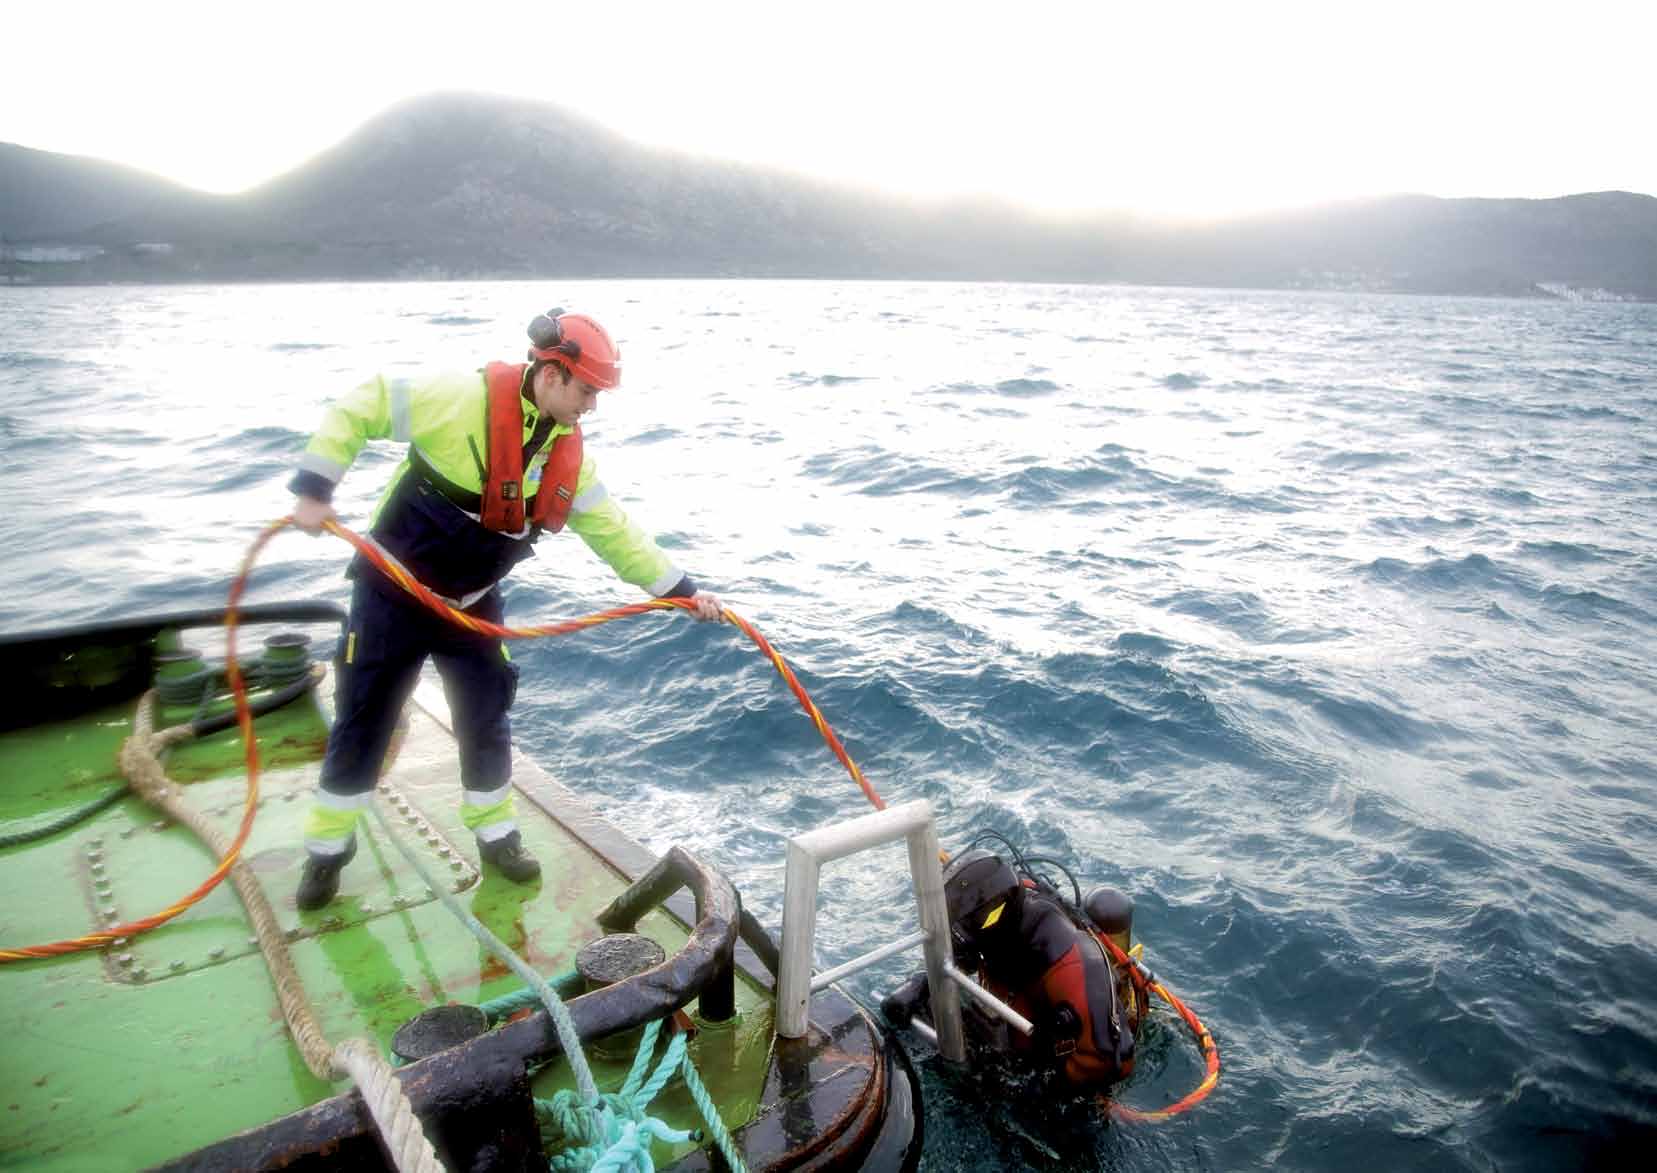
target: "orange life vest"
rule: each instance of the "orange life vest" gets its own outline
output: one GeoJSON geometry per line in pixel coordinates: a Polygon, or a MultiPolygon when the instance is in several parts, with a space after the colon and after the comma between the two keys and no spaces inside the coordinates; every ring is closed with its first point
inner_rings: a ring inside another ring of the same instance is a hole
{"type": "MultiPolygon", "coordinates": [[[[488,394],[487,417],[487,470],[479,510],[483,526],[494,531],[517,534],[525,528],[526,512],[523,489],[525,451],[521,392],[526,365],[491,362],[484,368],[488,394]]],[[[528,522],[554,533],[564,528],[573,503],[583,457],[582,435],[578,424],[572,432],[556,438],[543,467],[539,489],[528,506],[528,522]]]]}

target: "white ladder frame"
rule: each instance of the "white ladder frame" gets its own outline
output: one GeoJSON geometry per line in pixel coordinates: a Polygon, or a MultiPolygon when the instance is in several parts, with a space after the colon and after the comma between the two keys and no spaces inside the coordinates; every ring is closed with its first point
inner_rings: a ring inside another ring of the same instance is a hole
{"type": "Polygon", "coordinates": [[[807,1033],[810,995],[844,977],[920,945],[924,951],[936,1045],[947,1061],[965,1062],[966,1052],[958,987],[1028,1036],[1034,1026],[955,967],[942,878],[941,852],[931,803],[923,798],[790,838],[787,851],[782,934],[777,988],[776,1035],[785,1038],[801,1038],[807,1033]],[[812,973],[820,871],[825,863],[900,839],[906,840],[921,929],[814,977],[812,973]]]}

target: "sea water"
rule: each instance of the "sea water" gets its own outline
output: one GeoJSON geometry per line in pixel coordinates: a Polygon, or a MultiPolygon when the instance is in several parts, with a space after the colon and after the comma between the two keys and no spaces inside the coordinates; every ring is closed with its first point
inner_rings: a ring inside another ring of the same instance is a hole
{"type": "MultiPolygon", "coordinates": [[[[376,372],[399,376],[521,357],[528,318],[555,304],[596,314],[622,342],[625,379],[586,428],[604,483],[679,563],[771,638],[885,800],[931,799],[947,849],[985,828],[1134,896],[1149,962],[1213,1031],[1224,1065],[1217,1090],[1168,1124],[1108,1124],[1092,1111],[1031,1104],[914,1049],[927,1093],[925,1169],[1543,1169],[1615,1167],[1657,1141],[1657,672],[1657,306],[1081,286],[728,281],[577,282],[0,289],[0,630],[15,631],[220,603],[250,540],[291,505],[285,482],[326,402],[376,372]]],[[[761,921],[777,927],[786,837],[869,808],[768,665],[735,629],[654,614],[513,650],[523,671],[514,732],[531,755],[652,849],[683,843],[730,874],[761,921]]],[[[818,962],[830,966],[911,930],[910,878],[896,846],[826,871],[818,962]]],[[[639,597],[569,535],[545,540],[508,589],[509,615],[523,624],[581,615],[639,597]]],[[[274,540],[253,578],[252,599],[347,598],[342,542],[287,533],[274,540]]],[[[1197,1084],[1202,1066],[1188,1032],[1161,1007],[1121,1100],[1154,1109],[1197,1084]]],[[[365,450],[338,495],[343,521],[360,531],[399,452],[388,443],[365,450]]],[[[872,1003],[914,966],[900,958],[850,981],[872,1003]]]]}

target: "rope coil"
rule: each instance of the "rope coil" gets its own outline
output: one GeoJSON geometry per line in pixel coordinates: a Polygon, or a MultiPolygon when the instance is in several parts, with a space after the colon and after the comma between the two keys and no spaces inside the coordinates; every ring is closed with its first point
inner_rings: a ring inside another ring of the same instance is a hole
{"type": "Polygon", "coordinates": [[[1148,999],[1148,993],[1155,993],[1171,1006],[1185,1023],[1197,1041],[1204,1060],[1205,1072],[1203,1078],[1193,1090],[1165,1108],[1147,1111],[1131,1108],[1105,1096],[1100,1098],[1110,1114],[1124,1120],[1139,1122],[1162,1122],[1188,1110],[1204,1099],[1217,1084],[1220,1068],[1220,1057],[1212,1035],[1187,1005],[1136,957],[1124,951],[1106,935],[1095,936],[1109,951],[1117,964],[1126,968],[1135,984],[1148,999]]]}
{"type": "Polygon", "coordinates": [[[652,1170],[648,1147],[653,1138],[678,1144],[692,1137],[644,1114],[644,1108],[673,1074],[682,1073],[730,1168],[740,1173],[746,1169],[704,1088],[685,1050],[686,1036],[676,1033],[655,1073],[647,1081],[643,1076],[655,1047],[661,1019],[647,1024],[632,1067],[620,1093],[600,1094],[572,1018],[551,984],[468,910],[429,870],[393,827],[376,803],[369,807],[380,828],[437,899],[468,928],[477,941],[527,983],[525,991],[493,1001],[484,1011],[493,1021],[532,1001],[526,996],[531,990],[549,1015],[578,1086],[558,1092],[551,1101],[535,1101],[536,1114],[543,1126],[543,1140],[573,1146],[553,1160],[551,1168],[571,1173],[617,1169],[652,1170]]]}

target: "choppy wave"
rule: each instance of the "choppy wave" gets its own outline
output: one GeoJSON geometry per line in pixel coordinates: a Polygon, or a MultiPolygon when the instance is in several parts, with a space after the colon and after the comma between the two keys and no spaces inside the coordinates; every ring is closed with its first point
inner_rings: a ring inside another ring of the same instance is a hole
{"type": "MultiPolygon", "coordinates": [[[[925,1051],[927,1169],[1615,1168],[1657,1139],[1657,733],[1651,720],[1657,614],[1655,307],[1073,287],[667,281],[156,291],[92,307],[145,346],[86,356],[74,291],[0,289],[0,313],[19,309],[0,355],[0,472],[12,516],[0,535],[0,624],[9,629],[216,603],[258,526],[285,511],[291,462],[346,371],[413,373],[417,357],[477,334],[520,348],[519,323],[553,299],[594,312],[627,341],[630,385],[607,402],[589,439],[612,493],[694,574],[766,631],[886,799],[930,798],[949,846],[986,824],[1070,865],[1080,882],[1130,889],[1152,963],[1213,1029],[1224,1063],[1220,1087],[1200,1109],[1165,1127],[1104,1127],[1095,1114],[941,1070],[925,1051]],[[254,337],[264,356],[256,384],[226,386],[218,373],[254,337]],[[78,404],[62,428],[41,405],[78,404]],[[249,326],[281,320],[280,343],[249,326]]],[[[680,841],[729,871],[762,922],[781,919],[780,864],[788,836],[867,807],[762,658],[731,630],[655,615],[513,650],[524,672],[514,727],[525,748],[654,848],[680,841]]],[[[900,851],[828,873],[820,962],[833,965],[906,930],[909,882],[900,851]]],[[[632,597],[569,536],[545,541],[508,588],[509,610],[523,620],[576,615],[632,597]]],[[[295,538],[274,543],[256,579],[261,597],[344,596],[343,547],[295,538]]],[[[1164,1014],[1149,1029],[1124,1100],[1153,1107],[1185,1092],[1201,1074],[1183,1027],[1164,1014]]],[[[400,445],[366,449],[339,492],[341,514],[361,529],[400,445]]],[[[904,976],[896,961],[852,982],[869,999],[904,976]]]]}

